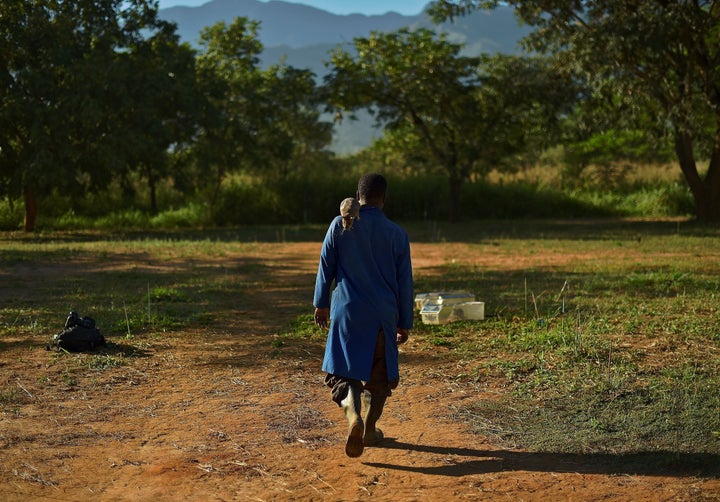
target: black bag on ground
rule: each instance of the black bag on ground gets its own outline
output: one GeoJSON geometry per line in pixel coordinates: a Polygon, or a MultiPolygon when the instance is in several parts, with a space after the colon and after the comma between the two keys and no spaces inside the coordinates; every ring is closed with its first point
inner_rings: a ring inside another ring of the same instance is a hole
{"type": "Polygon", "coordinates": [[[63,349],[69,352],[80,352],[92,350],[100,346],[106,345],[106,341],[96,326],[95,320],[88,317],[81,317],[75,312],[71,312],[66,321],[63,331],[53,336],[52,342],[49,348],[63,349]]]}

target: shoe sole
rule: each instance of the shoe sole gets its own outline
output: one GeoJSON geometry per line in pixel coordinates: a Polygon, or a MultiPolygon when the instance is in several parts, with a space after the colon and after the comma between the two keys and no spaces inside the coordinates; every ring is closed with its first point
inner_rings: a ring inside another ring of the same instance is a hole
{"type": "Polygon", "coordinates": [[[362,455],[364,448],[363,439],[364,429],[364,425],[361,421],[357,421],[351,425],[348,436],[345,448],[345,452],[348,457],[356,458],[362,455]]]}

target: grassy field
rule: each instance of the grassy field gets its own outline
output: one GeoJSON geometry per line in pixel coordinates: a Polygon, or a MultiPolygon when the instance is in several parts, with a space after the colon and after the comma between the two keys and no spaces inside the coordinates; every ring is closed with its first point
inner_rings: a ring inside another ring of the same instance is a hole
{"type": "Polygon", "coordinates": [[[500,399],[479,401],[457,411],[458,417],[473,423],[477,431],[511,445],[545,451],[629,453],[653,449],[677,452],[720,452],[720,234],[717,230],[689,226],[679,222],[645,222],[617,225],[568,223],[564,225],[490,225],[470,246],[493,246],[489,252],[509,265],[494,266],[492,258],[476,264],[458,256],[448,261],[439,276],[417,277],[417,289],[468,289],[487,302],[486,311],[492,315],[485,323],[461,323],[438,327],[421,326],[418,332],[431,344],[446,347],[467,371],[451,377],[492,381],[501,386],[500,399]],[[541,258],[520,267],[512,264],[534,256],[541,258]]]}
{"type": "MultiPolygon", "coordinates": [[[[570,221],[483,221],[453,225],[428,223],[407,225],[413,243],[444,258],[432,266],[421,266],[423,256],[416,255],[416,292],[464,288],[486,303],[486,321],[432,326],[417,323],[414,340],[443,354],[458,369],[443,378],[473,383],[493,391],[494,398],[469,399],[449,413],[497,443],[539,451],[630,454],[649,451],[719,455],[720,449],[720,228],[699,226],[683,220],[578,220],[570,221]]],[[[73,367],[67,378],[119,364],[142,349],[142,337],[162,337],[165,331],[184,332],[223,322],[227,309],[264,284],[268,274],[259,258],[266,246],[292,242],[320,242],[325,226],[253,227],[200,232],[138,233],[57,232],[29,236],[13,232],[0,235],[0,274],[22,266],[27,275],[6,274],[0,306],[0,352],[8,335],[24,333],[41,342],[61,324],[70,306],[100,320],[124,349],[112,355],[97,356],[83,367],[73,367]],[[43,266],[73,262],[63,283],[42,281],[43,266]],[[14,296],[11,291],[27,280],[37,281],[32,298],[14,296]],[[243,263],[221,264],[224,254],[243,254],[243,263]],[[207,258],[218,258],[216,267],[196,265],[207,258]],[[88,270],[104,264],[102,273],[83,273],[85,263],[88,270]],[[157,270],[148,274],[148,263],[157,270]]],[[[324,338],[300,305],[296,319],[272,337],[268,351],[298,338],[321,346],[324,338]]],[[[10,385],[0,389],[0,409],[9,414],[24,400],[23,390],[10,385]]]]}

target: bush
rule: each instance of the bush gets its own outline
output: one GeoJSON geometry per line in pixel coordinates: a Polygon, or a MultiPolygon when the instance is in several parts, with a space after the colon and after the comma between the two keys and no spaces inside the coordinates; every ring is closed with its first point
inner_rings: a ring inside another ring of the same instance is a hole
{"type": "Polygon", "coordinates": [[[135,229],[150,228],[150,219],[149,215],[138,210],[129,210],[120,212],[112,213],[94,220],[93,225],[96,228],[116,230],[135,229]]]}
{"type": "Polygon", "coordinates": [[[269,224],[280,222],[286,210],[280,203],[280,197],[273,188],[259,180],[243,180],[231,179],[223,188],[212,218],[213,223],[219,226],[236,225],[269,224]]]}
{"type": "Polygon", "coordinates": [[[506,219],[531,217],[536,218],[546,218],[557,217],[564,218],[609,216],[615,213],[611,209],[588,202],[556,189],[539,187],[522,182],[515,182],[511,184],[499,185],[477,182],[468,185],[463,193],[464,199],[460,202],[463,208],[463,214],[472,218],[495,218],[506,219]]]}
{"type": "Polygon", "coordinates": [[[0,201],[0,230],[17,230],[22,228],[23,216],[23,207],[21,201],[13,201],[12,205],[6,200],[0,201]]]}
{"type": "Polygon", "coordinates": [[[191,203],[186,206],[175,209],[171,209],[164,211],[150,219],[150,223],[153,228],[169,229],[174,228],[192,228],[208,226],[211,222],[208,210],[205,205],[196,203],[191,203]]]}
{"type": "MultiPolygon", "coordinates": [[[[309,174],[265,179],[259,176],[235,175],[224,181],[213,211],[208,205],[208,195],[199,193],[181,202],[168,184],[162,185],[161,207],[171,207],[153,216],[147,207],[124,207],[118,184],[111,185],[107,192],[89,194],[87,199],[74,203],[71,197],[55,194],[42,201],[38,224],[39,228],[68,229],[96,228],[101,229],[187,228],[212,226],[325,224],[338,214],[341,200],[356,193],[358,170],[348,168],[341,172],[323,168],[309,174]]],[[[522,171],[490,181],[468,181],[462,186],[460,219],[566,218],[622,216],[649,217],[686,216],[693,213],[693,202],[689,189],[675,178],[652,179],[653,171],[647,171],[642,178],[611,188],[593,186],[562,188],[561,180],[552,177],[552,169],[540,169],[534,173],[522,171]],[[540,180],[538,173],[548,175],[540,180]]],[[[387,173],[389,185],[388,200],[385,211],[389,218],[400,221],[440,221],[450,219],[449,183],[445,176],[429,174],[409,176],[387,173]]],[[[0,203],[0,229],[16,230],[22,227],[22,202],[16,203],[11,211],[8,202],[0,203]]]]}

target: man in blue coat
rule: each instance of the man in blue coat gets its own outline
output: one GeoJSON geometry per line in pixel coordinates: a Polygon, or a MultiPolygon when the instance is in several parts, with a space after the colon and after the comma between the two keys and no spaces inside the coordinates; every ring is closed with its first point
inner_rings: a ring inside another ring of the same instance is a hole
{"type": "Polygon", "coordinates": [[[413,323],[413,285],[409,238],[403,229],[386,218],[382,210],[386,199],[387,182],[381,174],[368,174],[359,179],[357,196],[361,205],[359,215],[349,224],[343,225],[343,216],[336,217],[330,225],[323,243],[314,292],[315,323],[329,329],[322,370],[327,373],[326,384],[332,388],[332,398],[344,411],[349,423],[349,431],[345,451],[350,458],[360,456],[365,446],[377,444],[384,437],[375,424],[382,414],[386,399],[399,382],[398,345],[406,342],[413,323]],[[361,399],[365,404],[365,415],[361,418],[361,399]]]}

